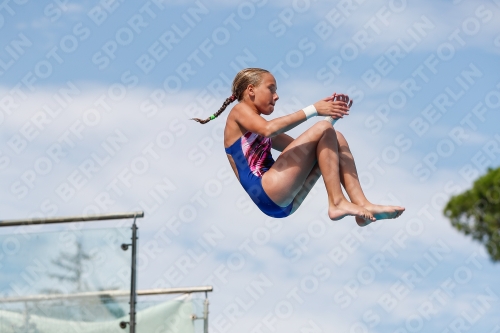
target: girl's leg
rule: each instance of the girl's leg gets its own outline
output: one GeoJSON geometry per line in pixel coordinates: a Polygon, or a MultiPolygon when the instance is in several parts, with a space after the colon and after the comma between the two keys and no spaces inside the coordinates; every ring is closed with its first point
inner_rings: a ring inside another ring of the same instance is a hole
{"type": "MultiPolygon", "coordinates": [[[[368,210],[377,220],[382,219],[389,219],[398,217],[404,212],[405,208],[398,206],[391,206],[375,205],[368,201],[362,190],[359,180],[354,159],[347,142],[345,138],[341,133],[337,131],[337,139],[339,147],[340,165],[340,180],[346,191],[351,201],[352,202],[368,210]]],[[[365,225],[364,221],[357,219],[358,224],[362,226],[365,225]]]]}
{"type": "Polygon", "coordinates": [[[300,192],[304,193],[307,189],[303,190],[306,180],[315,182],[319,176],[315,176],[313,170],[317,161],[327,189],[329,206],[329,215],[331,219],[337,220],[349,215],[357,216],[363,220],[375,220],[371,213],[361,207],[350,202],[343,195],[340,182],[339,156],[336,133],[330,123],[321,120],[297,138],[284,150],[270,170],[265,173],[262,179],[262,185],[268,196],[276,203],[281,206],[285,206],[291,203],[300,192]]]}
{"type": "Polygon", "coordinates": [[[310,173],[307,177],[302,187],[295,197],[293,201],[293,204],[291,213],[293,213],[298,209],[305,199],[317,181],[321,176],[321,171],[318,163],[316,163],[310,173]]]}

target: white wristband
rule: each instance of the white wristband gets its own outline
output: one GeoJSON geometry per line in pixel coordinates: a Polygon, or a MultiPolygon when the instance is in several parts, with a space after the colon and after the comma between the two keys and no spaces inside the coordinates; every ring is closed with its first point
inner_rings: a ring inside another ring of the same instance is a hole
{"type": "Polygon", "coordinates": [[[329,122],[333,125],[335,124],[338,119],[335,119],[330,116],[328,116],[323,119],[329,122]]]}
{"type": "Polygon", "coordinates": [[[304,112],[306,116],[306,119],[308,119],[310,118],[318,115],[316,108],[315,109],[314,105],[310,105],[302,109],[304,112]]]}

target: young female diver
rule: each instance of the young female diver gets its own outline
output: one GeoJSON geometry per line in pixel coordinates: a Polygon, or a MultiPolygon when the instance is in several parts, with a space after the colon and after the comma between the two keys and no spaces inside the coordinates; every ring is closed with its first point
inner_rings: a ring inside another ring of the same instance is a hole
{"type": "Polygon", "coordinates": [[[396,218],[403,213],[405,207],[375,205],[368,201],[361,188],[354,161],[347,142],[343,135],[334,129],[333,124],[336,120],[349,114],[349,110],[353,102],[347,95],[342,94],[330,96],[294,113],[268,121],[261,116],[271,114],[278,99],[276,81],[272,74],[266,70],[257,68],[247,68],[239,72],[233,81],[232,94],[215,114],[204,120],[193,119],[203,124],[218,117],[234,100],[240,101],[228,114],[224,135],[224,144],[228,159],[238,179],[253,201],[266,215],[277,218],[287,217],[297,210],[319,177],[323,176],[328,196],[328,214],[331,220],[338,220],[349,215],[354,216],[359,226],[364,226],[378,219],[396,218]],[[326,116],[326,121],[319,121],[295,139],[284,133],[315,115],[326,116]],[[275,162],[271,154],[271,148],[282,152],[275,162]],[[345,198],[341,188],[342,184],[351,201],[345,198]]]}

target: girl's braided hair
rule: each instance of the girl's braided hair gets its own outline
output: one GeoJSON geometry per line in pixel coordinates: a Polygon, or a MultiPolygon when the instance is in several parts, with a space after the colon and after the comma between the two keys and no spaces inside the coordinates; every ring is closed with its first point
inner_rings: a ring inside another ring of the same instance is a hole
{"type": "Polygon", "coordinates": [[[270,72],[266,70],[259,68],[246,68],[237,73],[233,81],[232,88],[232,95],[226,99],[219,110],[215,113],[209,117],[203,120],[198,118],[191,118],[194,120],[202,124],[204,124],[218,117],[227,107],[230,104],[236,100],[241,101],[243,98],[243,93],[250,84],[257,87],[260,83],[262,78],[262,74],[270,72]]]}

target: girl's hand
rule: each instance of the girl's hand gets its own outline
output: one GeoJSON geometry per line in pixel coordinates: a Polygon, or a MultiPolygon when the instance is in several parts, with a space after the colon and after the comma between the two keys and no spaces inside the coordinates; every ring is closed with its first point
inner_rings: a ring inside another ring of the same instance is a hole
{"type": "Polygon", "coordinates": [[[348,95],[342,94],[338,94],[334,93],[333,95],[325,98],[321,100],[314,104],[319,116],[330,116],[336,119],[342,118],[344,116],[349,114],[349,110],[353,103],[350,99],[348,95]]]}
{"type": "Polygon", "coordinates": [[[331,96],[332,100],[337,100],[344,101],[348,107],[349,108],[352,106],[353,102],[353,100],[350,100],[349,96],[344,94],[340,94],[338,95],[335,93],[331,96]]]}

